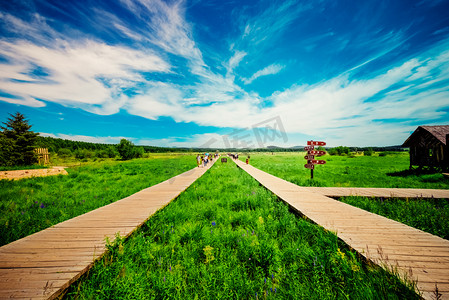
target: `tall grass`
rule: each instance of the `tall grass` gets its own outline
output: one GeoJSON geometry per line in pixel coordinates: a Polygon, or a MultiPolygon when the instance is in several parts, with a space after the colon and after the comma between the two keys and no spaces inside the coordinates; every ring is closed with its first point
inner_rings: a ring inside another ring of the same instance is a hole
{"type": "Polygon", "coordinates": [[[196,165],[194,156],[178,156],[172,155],[168,157],[160,155],[158,159],[140,159],[122,162],[116,161],[94,162],[77,167],[67,169],[69,175],[31,178],[17,181],[0,180],[0,209],[2,213],[0,217],[0,246],[56,224],[128,196],[138,191],[168,179],[192,168],[196,165]]]}
{"type": "Polygon", "coordinates": [[[419,299],[417,295],[393,276],[376,266],[365,264],[333,234],[291,213],[286,205],[232,163],[224,164],[218,163],[169,205],[157,213],[143,226],[127,240],[118,239],[116,245],[109,245],[109,251],[90,271],[88,275],[70,288],[65,298],[86,299],[295,299],[419,299]]]}
{"type": "Polygon", "coordinates": [[[389,153],[384,156],[372,155],[374,156],[334,156],[326,155],[319,158],[327,161],[326,165],[317,165],[314,174],[314,179],[310,180],[310,170],[303,167],[306,162],[304,158],[305,152],[297,152],[295,153],[276,153],[273,155],[265,153],[255,154],[251,154],[250,164],[264,171],[301,186],[358,187],[381,187],[404,188],[434,188],[449,189],[449,179],[445,178],[441,173],[436,173],[429,172],[425,173],[409,172],[409,154],[405,152],[389,153]]]}

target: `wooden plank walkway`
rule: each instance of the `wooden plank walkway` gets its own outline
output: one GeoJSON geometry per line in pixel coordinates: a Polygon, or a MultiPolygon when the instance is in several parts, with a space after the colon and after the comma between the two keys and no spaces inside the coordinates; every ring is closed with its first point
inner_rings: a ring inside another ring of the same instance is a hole
{"type": "Polygon", "coordinates": [[[449,241],[406,225],[352,206],[325,196],[321,193],[298,186],[246,164],[238,160],[234,160],[236,164],[297,211],[328,230],[335,232],[338,237],[362,255],[375,263],[388,268],[397,268],[401,275],[407,275],[417,282],[417,287],[425,299],[435,299],[434,292],[436,283],[443,299],[449,299],[449,241]]]}
{"type": "Polygon", "coordinates": [[[303,189],[308,191],[318,193],[330,197],[357,196],[375,197],[390,198],[430,198],[428,199],[436,198],[449,199],[449,190],[435,189],[420,189],[398,188],[359,188],[337,187],[302,187],[303,189]]]}
{"type": "Polygon", "coordinates": [[[211,162],[207,168],[197,167],[163,182],[143,190],[128,197],[90,212],[58,224],[49,228],[8,244],[0,248],[0,299],[53,299],[57,297],[72,283],[93,266],[94,261],[103,255],[106,250],[105,243],[106,236],[113,242],[116,232],[123,236],[128,236],[154,213],[168,204],[208,170],[212,166],[211,162]]]}

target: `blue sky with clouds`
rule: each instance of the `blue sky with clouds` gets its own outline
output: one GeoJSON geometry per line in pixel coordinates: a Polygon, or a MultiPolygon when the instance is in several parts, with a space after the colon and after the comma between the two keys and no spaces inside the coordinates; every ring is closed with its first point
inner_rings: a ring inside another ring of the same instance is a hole
{"type": "Polygon", "coordinates": [[[400,145],[418,125],[449,125],[449,0],[394,1],[369,0],[361,1],[253,1],[233,0],[183,1],[136,0],[72,1],[23,0],[19,1],[2,1],[0,8],[0,120],[5,121],[9,113],[20,111],[30,119],[34,130],[44,135],[86,141],[117,143],[123,136],[138,144],[162,146],[227,146],[232,136],[243,145],[256,146],[271,145],[286,146],[303,145],[308,139],[325,140],[329,145],[367,146],[400,145]],[[272,129],[272,135],[263,139],[255,132],[258,127],[272,129]]]}

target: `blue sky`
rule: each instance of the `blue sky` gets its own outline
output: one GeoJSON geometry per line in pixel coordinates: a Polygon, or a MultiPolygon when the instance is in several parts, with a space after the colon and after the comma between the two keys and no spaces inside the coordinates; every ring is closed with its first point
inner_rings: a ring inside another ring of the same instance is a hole
{"type": "Polygon", "coordinates": [[[0,120],[5,121],[9,113],[21,112],[31,121],[34,130],[42,135],[94,142],[117,143],[122,137],[143,145],[192,147],[208,145],[212,147],[235,146],[285,146],[304,145],[308,139],[323,140],[331,146],[380,146],[401,144],[418,125],[449,125],[449,1],[440,0],[402,1],[325,1],[222,1],[168,1],[152,0],[58,1],[24,0],[20,1],[2,1],[0,8],[0,120]]]}

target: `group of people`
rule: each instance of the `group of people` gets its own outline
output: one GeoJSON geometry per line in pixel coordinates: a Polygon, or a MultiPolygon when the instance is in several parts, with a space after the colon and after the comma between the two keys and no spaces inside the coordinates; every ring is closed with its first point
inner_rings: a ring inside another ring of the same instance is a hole
{"type": "Polygon", "coordinates": [[[213,155],[208,153],[204,153],[204,155],[198,154],[196,158],[197,162],[197,166],[200,167],[206,167],[208,163],[212,161],[214,158],[218,157],[218,155],[217,153],[213,155]]]}
{"type": "Polygon", "coordinates": [[[237,154],[232,153],[228,153],[228,157],[229,156],[235,160],[238,159],[239,155],[237,154]]]}
{"type": "MultiPolygon", "coordinates": [[[[239,159],[239,155],[237,152],[236,154],[232,153],[228,153],[228,157],[229,156],[235,160],[238,160],[239,159]]],[[[248,155],[246,159],[246,164],[250,164],[249,163],[250,156],[248,155]]]]}
{"type": "MultiPolygon", "coordinates": [[[[204,155],[198,154],[196,158],[198,167],[206,167],[208,163],[212,161],[213,159],[218,157],[219,156],[218,153],[212,154],[214,155],[207,153],[202,154],[204,155]]],[[[238,154],[228,153],[228,157],[229,156],[235,160],[236,160],[240,157],[239,156],[238,154]]],[[[250,164],[249,163],[250,156],[248,154],[248,157],[246,159],[246,164],[250,164]]]]}

